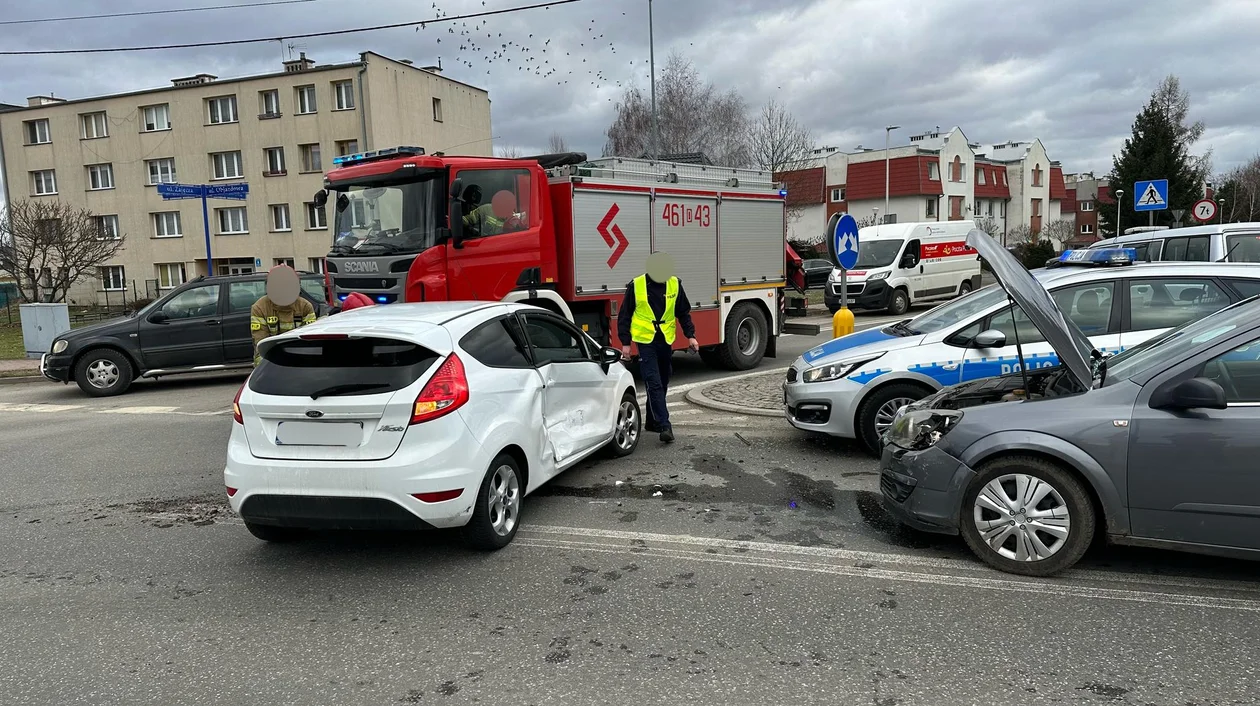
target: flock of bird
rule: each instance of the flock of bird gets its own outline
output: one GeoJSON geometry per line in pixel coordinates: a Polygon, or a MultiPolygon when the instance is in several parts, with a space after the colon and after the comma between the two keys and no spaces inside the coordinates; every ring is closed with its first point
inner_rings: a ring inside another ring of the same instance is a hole
{"type": "MultiPolygon", "coordinates": [[[[554,81],[557,86],[585,83],[597,89],[607,86],[624,87],[642,71],[641,79],[648,79],[646,59],[627,59],[627,67],[623,72],[596,68],[597,63],[608,65],[607,58],[618,56],[616,46],[593,18],[583,24],[585,30],[575,46],[527,32],[517,33],[499,31],[491,23],[491,18],[480,18],[473,21],[424,23],[417,27],[416,32],[437,33],[434,47],[440,64],[453,53],[456,66],[484,76],[507,75],[527,76],[532,79],[554,81]]],[[[434,20],[441,20],[450,14],[433,1],[434,20]]]]}

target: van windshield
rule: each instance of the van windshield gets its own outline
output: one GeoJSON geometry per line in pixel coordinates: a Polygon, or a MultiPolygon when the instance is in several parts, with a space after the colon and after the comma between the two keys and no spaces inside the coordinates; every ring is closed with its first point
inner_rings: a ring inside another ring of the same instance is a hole
{"type": "Polygon", "coordinates": [[[891,265],[900,251],[905,241],[898,239],[894,240],[880,240],[861,242],[859,249],[859,255],[854,269],[863,269],[885,267],[891,265]]]}

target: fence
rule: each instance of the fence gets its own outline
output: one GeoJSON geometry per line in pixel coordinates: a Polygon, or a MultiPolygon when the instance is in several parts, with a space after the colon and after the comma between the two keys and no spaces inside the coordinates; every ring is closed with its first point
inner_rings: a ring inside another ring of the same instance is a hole
{"type": "MultiPolygon", "coordinates": [[[[120,288],[105,289],[100,278],[88,277],[78,282],[66,299],[72,326],[80,325],[117,318],[145,305],[160,294],[157,280],[122,280],[120,288]]],[[[0,324],[13,326],[20,325],[20,305],[24,302],[16,287],[8,283],[0,283],[0,306],[4,310],[0,315],[0,324]]]]}

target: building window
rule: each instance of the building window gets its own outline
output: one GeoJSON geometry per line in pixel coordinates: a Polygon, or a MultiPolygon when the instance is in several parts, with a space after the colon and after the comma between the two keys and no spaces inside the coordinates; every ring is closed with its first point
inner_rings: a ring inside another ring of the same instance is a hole
{"type": "Polygon", "coordinates": [[[343,140],[335,142],[335,145],[337,156],[343,156],[356,153],[358,150],[357,140],[343,140]]]}
{"type": "Polygon", "coordinates": [[[182,284],[186,281],[186,275],[184,263],[157,263],[156,265],[158,284],[159,289],[172,289],[182,284]]]}
{"type": "Polygon", "coordinates": [[[55,170],[40,170],[31,172],[32,182],[32,195],[53,195],[57,194],[57,190],[55,174],[55,170]]]}
{"type": "Polygon", "coordinates": [[[322,207],[318,207],[312,202],[306,202],[307,230],[323,230],[327,228],[326,213],[326,209],[322,207]]]}
{"type": "Polygon", "coordinates": [[[211,153],[212,165],[212,179],[217,180],[239,178],[243,176],[241,153],[237,151],[229,152],[211,153]]]}
{"type": "Polygon", "coordinates": [[[1088,235],[1094,233],[1094,225],[1086,223],[1080,226],[1080,233],[1088,235]]]}
{"type": "Polygon", "coordinates": [[[51,143],[49,119],[41,119],[23,122],[26,145],[45,144],[51,143]]]}
{"type": "Polygon", "coordinates": [[[171,212],[159,212],[153,214],[154,230],[154,237],[158,238],[175,237],[182,237],[182,229],[180,213],[176,211],[171,212]]]}
{"type": "Polygon", "coordinates": [[[350,110],[355,108],[353,84],[351,80],[333,82],[333,85],[336,110],[350,110]]]}
{"type": "Polygon", "coordinates": [[[120,239],[118,216],[116,215],[95,216],[96,226],[99,233],[97,240],[116,240],[120,239]]]}
{"type": "Polygon", "coordinates": [[[931,218],[935,218],[937,214],[937,200],[934,198],[926,199],[926,217],[931,218]]]}
{"type": "Polygon", "coordinates": [[[311,114],[316,112],[316,91],[313,85],[296,87],[296,112],[299,114],[311,114]]]}
{"type": "Polygon", "coordinates": [[[248,233],[247,213],[245,207],[230,207],[216,209],[216,216],[218,221],[219,235],[242,234],[248,233]]]}
{"type": "Polygon", "coordinates": [[[956,155],[952,163],[951,176],[951,181],[958,182],[963,182],[964,180],[963,167],[960,156],[956,155]]]}
{"type": "Polygon", "coordinates": [[[845,201],[845,187],[833,187],[831,190],[831,202],[836,203],[845,201]]]}
{"type": "Polygon", "coordinates": [[[325,274],[325,260],[322,258],[309,258],[309,271],[321,274],[325,274]]]}
{"type": "Polygon", "coordinates": [[[266,167],[265,176],[276,176],[285,174],[286,170],[283,147],[273,147],[264,149],[266,162],[266,167]]]}
{"type": "Polygon", "coordinates": [[[144,123],[143,132],[149,132],[169,130],[171,127],[169,116],[169,104],[161,104],[144,107],[143,112],[144,123]]]}
{"type": "Polygon", "coordinates": [[[1042,179],[1042,171],[1039,164],[1036,164],[1032,172],[1032,187],[1040,187],[1042,179]]]}
{"type": "Polygon", "coordinates": [[[320,145],[317,143],[309,144],[299,145],[301,156],[302,165],[301,167],[303,172],[317,172],[322,170],[320,150],[320,145]]]}
{"type": "Polygon", "coordinates": [[[278,90],[268,90],[260,92],[260,119],[268,119],[280,117],[279,97],[278,90]]]}
{"type": "Polygon", "coordinates": [[[273,232],[286,232],[291,231],[291,225],[289,208],[288,204],[272,204],[270,208],[273,232]]]}
{"type": "Polygon", "coordinates": [[[885,214],[882,218],[882,224],[897,224],[897,214],[885,214]]]}
{"type": "Polygon", "coordinates": [[[1092,201],[1083,201],[1078,204],[1079,210],[1083,212],[1089,212],[1094,210],[1094,205],[1092,201]]]}
{"type": "Polygon", "coordinates": [[[80,115],[81,127],[81,135],[83,139],[93,139],[108,137],[107,126],[106,112],[94,112],[80,115]]]}
{"type": "Polygon", "coordinates": [[[1006,203],[1008,203],[1004,200],[999,202],[999,213],[1000,217],[1004,219],[1006,216],[1006,203]]]}
{"type": "Polygon", "coordinates": [[[987,204],[987,215],[992,218],[995,214],[995,205],[994,201],[990,200],[987,204]]]}
{"type": "Polygon", "coordinates": [[[103,291],[119,291],[124,289],[125,283],[125,272],[124,267],[120,265],[114,266],[103,266],[98,269],[103,291]]]}
{"type": "Polygon", "coordinates": [[[436,122],[443,122],[442,102],[440,98],[435,97],[432,98],[433,116],[433,120],[436,122]]]}
{"type": "Polygon", "coordinates": [[[1039,218],[1041,215],[1041,199],[1031,199],[1031,216],[1034,218],[1039,218]]]}
{"type": "Polygon", "coordinates": [[[105,190],[114,188],[114,183],[111,164],[98,164],[96,165],[89,165],[87,169],[89,185],[88,190],[105,190]]]}
{"type": "Polygon", "coordinates": [[[146,164],[148,169],[148,185],[154,185],[164,183],[177,183],[175,164],[174,158],[158,158],[160,159],[147,160],[146,164]]]}
{"type": "Polygon", "coordinates": [[[929,180],[940,181],[939,165],[935,162],[929,162],[928,167],[928,176],[929,180]]]}
{"type": "Polygon", "coordinates": [[[1007,185],[1007,175],[1005,170],[1003,169],[1001,172],[1001,179],[1003,186],[1007,185]]]}
{"type": "Polygon", "coordinates": [[[237,104],[235,96],[224,96],[208,99],[207,98],[208,124],[221,124],[234,123],[238,122],[237,104]]]}
{"type": "Polygon", "coordinates": [[[986,180],[984,170],[981,168],[976,168],[975,172],[976,176],[976,181],[974,182],[978,185],[986,185],[986,180]]]}
{"type": "Polygon", "coordinates": [[[287,266],[293,269],[296,269],[293,258],[273,258],[273,266],[287,266]]]}

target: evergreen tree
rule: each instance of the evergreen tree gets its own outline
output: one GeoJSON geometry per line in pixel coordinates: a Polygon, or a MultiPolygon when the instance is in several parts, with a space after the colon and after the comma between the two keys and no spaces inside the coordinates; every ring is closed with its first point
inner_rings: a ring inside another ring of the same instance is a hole
{"type": "Polygon", "coordinates": [[[1132,132],[1118,156],[1113,157],[1113,168],[1109,177],[1111,190],[1124,189],[1123,203],[1097,203],[1100,232],[1114,234],[1118,207],[1121,228],[1148,225],[1149,214],[1134,211],[1134,184],[1138,181],[1166,178],[1169,182],[1168,210],[1154,212],[1154,225],[1172,225],[1172,209],[1185,209],[1184,223],[1193,203],[1201,197],[1204,183],[1210,165],[1208,155],[1196,157],[1190,154],[1190,147],[1203,132],[1203,123],[1185,124],[1190,98],[1181,88],[1177,78],[1170,75],[1162,82],[1133,123],[1132,132]]]}

